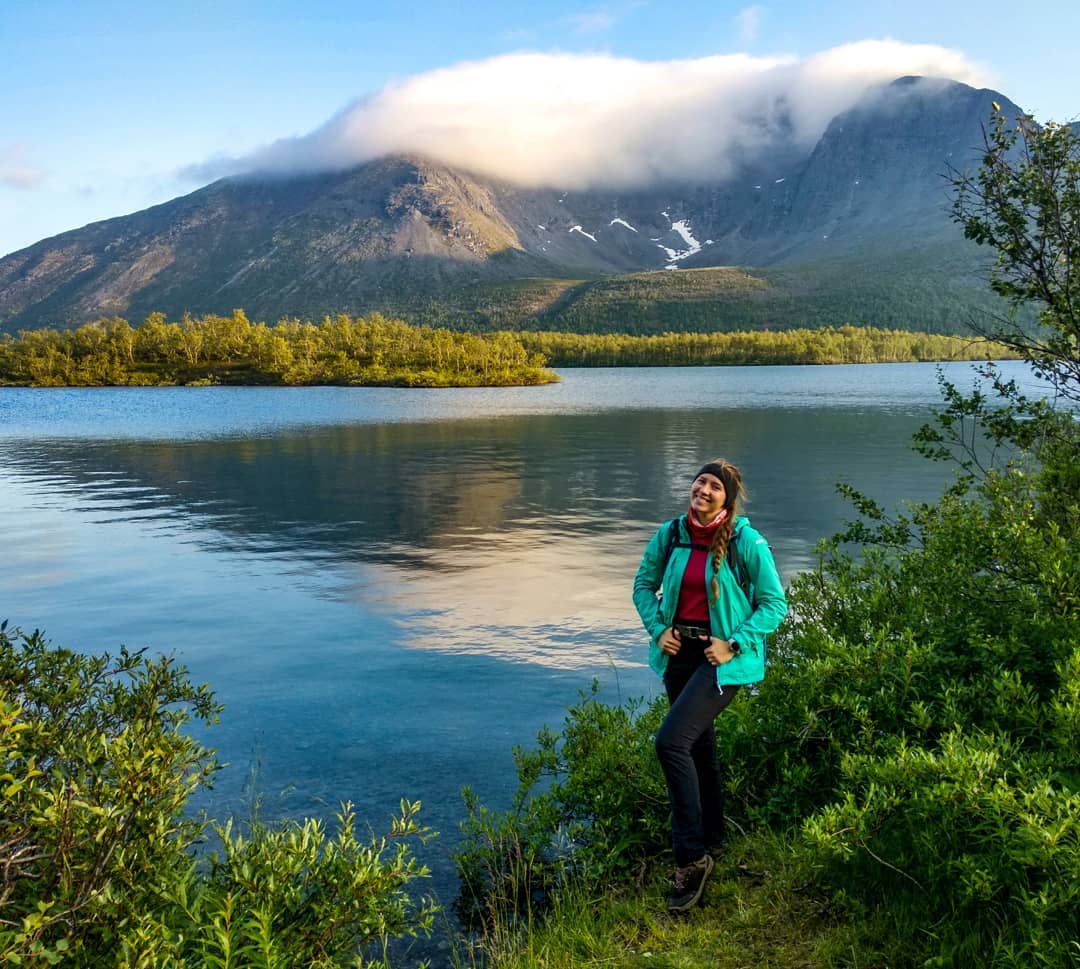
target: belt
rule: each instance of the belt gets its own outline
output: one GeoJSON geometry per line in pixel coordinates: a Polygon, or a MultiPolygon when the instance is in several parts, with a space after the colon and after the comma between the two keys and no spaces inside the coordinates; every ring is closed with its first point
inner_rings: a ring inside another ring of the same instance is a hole
{"type": "Polygon", "coordinates": [[[699,639],[703,637],[708,638],[710,635],[710,626],[675,623],[673,628],[677,632],[681,638],[699,639]]]}

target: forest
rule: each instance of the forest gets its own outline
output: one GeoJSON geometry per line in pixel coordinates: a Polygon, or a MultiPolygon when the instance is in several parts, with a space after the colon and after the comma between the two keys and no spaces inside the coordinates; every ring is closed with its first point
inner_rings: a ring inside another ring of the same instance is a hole
{"type": "Polygon", "coordinates": [[[1009,356],[1007,348],[980,339],[855,327],[726,333],[667,333],[656,336],[538,332],[464,333],[443,328],[417,327],[375,314],[368,317],[327,316],[319,324],[286,318],[273,325],[250,321],[241,309],[228,316],[207,316],[170,322],[156,312],[134,327],[122,318],[100,319],[72,330],[38,329],[0,338],[0,386],[279,385],[330,385],[426,387],[536,385],[559,379],[549,367],[826,364],[988,359],[1009,356]]]}
{"type": "Polygon", "coordinates": [[[843,326],[834,328],[722,333],[669,333],[653,336],[630,336],[623,334],[586,334],[530,331],[517,334],[526,348],[545,357],[551,365],[564,367],[831,364],[1003,359],[1016,355],[1005,347],[981,339],[865,327],[843,326]]]}
{"type": "Polygon", "coordinates": [[[230,317],[211,315],[168,323],[162,313],[152,313],[136,328],[120,317],[95,321],[72,330],[35,329],[0,340],[0,384],[42,386],[175,385],[372,385],[418,387],[531,385],[547,383],[557,379],[540,358],[529,354],[518,340],[506,333],[478,335],[410,325],[375,314],[366,318],[326,317],[318,324],[285,318],[272,326],[250,322],[242,310],[235,310],[230,317]]]}

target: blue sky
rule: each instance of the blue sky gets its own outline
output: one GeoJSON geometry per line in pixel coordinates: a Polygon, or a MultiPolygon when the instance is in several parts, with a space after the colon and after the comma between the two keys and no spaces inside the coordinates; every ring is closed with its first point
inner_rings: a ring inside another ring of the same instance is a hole
{"type": "MultiPolygon", "coordinates": [[[[1075,51],[1080,22],[1076,0],[1049,0],[1021,5],[990,0],[981,3],[911,0],[903,4],[825,0],[817,3],[765,2],[758,4],[624,0],[605,3],[417,0],[411,3],[328,0],[245,2],[191,0],[175,5],[150,0],[2,0],[0,15],[0,255],[87,222],[127,213],[190,191],[209,179],[218,160],[248,156],[278,139],[308,135],[351,104],[430,72],[514,53],[535,52],[555,59],[539,62],[541,69],[558,69],[580,55],[599,56],[579,82],[597,83],[607,57],[655,65],[743,53],[756,63],[768,58],[804,60],[846,44],[873,39],[948,48],[988,82],[1041,119],[1070,120],[1080,115],[1080,69],[1075,51]]],[[[445,75],[434,75],[423,90],[439,87],[445,75]]],[[[618,110],[633,115],[634,105],[623,99],[618,110]]],[[[386,110],[403,112],[402,102],[390,100],[386,110]]]]}

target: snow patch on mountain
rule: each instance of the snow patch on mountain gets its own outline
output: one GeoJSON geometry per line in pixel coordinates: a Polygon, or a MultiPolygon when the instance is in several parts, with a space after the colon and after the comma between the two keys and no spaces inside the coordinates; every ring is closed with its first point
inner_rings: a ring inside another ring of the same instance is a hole
{"type": "Polygon", "coordinates": [[[636,233],[639,231],[634,227],[624,220],[620,218],[614,218],[609,222],[609,226],[616,225],[616,224],[621,225],[630,230],[636,233]]]}
{"type": "Polygon", "coordinates": [[[676,232],[682,237],[688,248],[687,256],[700,251],[701,245],[693,236],[690,231],[689,221],[685,220],[676,221],[672,226],[672,230],[676,232]]]}
{"type": "Polygon", "coordinates": [[[585,232],[581,225],[576,225],[568,229],[569,233],[577,232],[595,242],[597,242],[596,237],[587,232],[585,232]]]}
{"type": "Polygon", "coordinates": [[[668,260],[668,264],[665,268],[671,269],[677,268],[675,264],[701,251],[702,245],[692,234],[690,230],[690,224],[688,220],[679,220],[672,223],[671,230],[680,236],[684,243],[684,248],[675,249],[664,245],[658,242],[658,247],[664,250],[668,260]]]}

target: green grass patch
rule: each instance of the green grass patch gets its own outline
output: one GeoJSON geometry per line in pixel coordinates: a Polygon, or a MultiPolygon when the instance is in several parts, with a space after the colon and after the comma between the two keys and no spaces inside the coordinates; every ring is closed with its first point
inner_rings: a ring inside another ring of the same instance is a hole
{"type": "Polygon", "coordinates": [[[963,335],[1007,314],[1007,305],[986,286],[988,271],[968,249],[950,242],[928,241],[919,247],[875,246],[861,253],[825,257],[811,261],[760,268],[726,267],[668,270],[610,276],[569,285],[556,302],[517,321],[513,312],[506,315],[506,324],[517,328],[582,333],[653,335],[671,331],[708,333],[766,329],[775,330],[849,325],[963,335]]]}
{"type": "Polygon", "coordinates": [[[789,844],[764,831],[732,842],[709,879],[701,905],[685,915],[672,915],[665,910],[669,871],[654,866],[642,881],[629,880],[590,890],[573,883],[555,895],[546,918],[496,926],[479,939],[473,951],[459,955],[459,963],[502,969],[733,969],[752,966],[768,969],[811,969],[842,964],[856,965],[851,960],[853,934],[850,927],[832,917],[821,894],[809,888],[789,844]]]}

